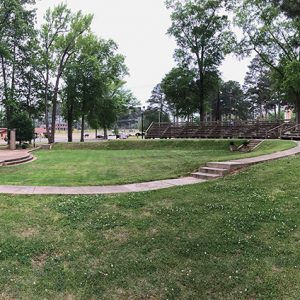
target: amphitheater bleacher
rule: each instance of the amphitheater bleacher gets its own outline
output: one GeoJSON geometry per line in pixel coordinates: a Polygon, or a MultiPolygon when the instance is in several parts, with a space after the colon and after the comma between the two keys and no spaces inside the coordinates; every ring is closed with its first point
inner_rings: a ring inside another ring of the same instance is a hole
{"type": "Polygon", "coordinates": [[[251,139],[272,138],[279,138],[285,129],[293,126],[294,122],[280,121],[263,121],[252,120],[248,121],[235,121],[213,122],[203,122],[199,124],[185,122],[167,123],[157,123],[153,122],[146,131],[146,139],[161,138],[247,138],[251,139]]]}

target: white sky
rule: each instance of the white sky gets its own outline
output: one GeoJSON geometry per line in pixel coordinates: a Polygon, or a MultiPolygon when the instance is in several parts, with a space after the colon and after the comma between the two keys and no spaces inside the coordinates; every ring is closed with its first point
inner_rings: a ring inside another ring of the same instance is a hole
{"type": "MultiPolygon", "coordinates": [[[[165,8],[164,0],[63,0],[36,0],[36,4],[38,17],[38,23],[42,23],[42,18],[47,8],[52,7],[62,2],[67,3],[69,8],[73,11],[81,10],[85,13],[92,13],[94,16],[92,27],[93,31],[100,37],[107,39],[113,39],[119,46],[119,52],[126,57],[126,64],[129,69],[130,76],[126,78],[127,82],[127,87],[131,89],[140,102],[143,103],[149,98],[153,88],[175,65],[173,58],[173,53],[176,46],[175,41],[165,34],[170,25],[169,11],[165,8]]],[[[220,69],[224,80],[234,80],[238,81],[242,84],[250,60],[239,61],[232,56],[228,56],[225,60],[220,69]]]]}

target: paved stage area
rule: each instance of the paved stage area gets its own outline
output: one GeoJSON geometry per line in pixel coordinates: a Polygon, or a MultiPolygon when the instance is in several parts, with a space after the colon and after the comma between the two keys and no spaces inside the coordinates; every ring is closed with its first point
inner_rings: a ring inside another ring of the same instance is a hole
{"type": "Polygon", "coordinates": [[[24,149],[25,150],[13,150],[15,151],[7,150],[0,150],[0,161],[7,161],[16,159],[20,159],[25,157],[28,156],[28,150],[24,149]]]}

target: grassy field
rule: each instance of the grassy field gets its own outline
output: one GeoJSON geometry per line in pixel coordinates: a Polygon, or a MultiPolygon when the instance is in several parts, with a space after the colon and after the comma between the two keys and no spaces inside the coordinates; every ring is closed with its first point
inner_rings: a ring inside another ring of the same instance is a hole
{"type": "Polygon", "coordinates": [[[0,196],[0,299],[300,299],[300,198],[299,193],[300,179],[299,174],[300,156],[253,166],[240,173],[219,180],[196,185],[151,192],[110,196],[45,197],[39,196],[0,196]]]}
{"type": "Polygon", "coordinates": [[[38,158],[35,162],[18,166],[0,168],[0,184],[76,186],[81,185],[100,185],[130,183],[178,177],[188,175],[199,167],[209,161],[219,161],[260,155],[285,149],[295,146],[294,142],[288,141],[266,141],[254,152],[245,154],[229,151],[229,140],[153,140],[151,141],[115,141],[95,143],[59,144],[51,151],[39,151],[34,153],[38,158]]]}

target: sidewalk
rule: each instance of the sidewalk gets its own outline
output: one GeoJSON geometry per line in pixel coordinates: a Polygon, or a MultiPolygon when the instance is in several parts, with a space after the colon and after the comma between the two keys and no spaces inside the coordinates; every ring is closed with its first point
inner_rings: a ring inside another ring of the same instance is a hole
{"type": "MultiPolygon", "coordinates": [[[[97,194],[111,194],[135,192],[140,192],[156,190],[179,186],[195,184],[207,181],[202,179],[197,179],[193,177],[183,177],[183,178],[163,180],[148,182],[121,185],[105,186],[89,186],[67,187],[45,186],[0,186],[0,193],[5,194],[39,195],[79,195],[84,194],[88,195],[97,194]]],[[[256,157],[222,162],[222,164],[235,164],[247,166],[258,163],[272,160],[295,155],[300,153],[300,142],[297,142],[297,146],[291,149],[270,154],[256,157]]]]}

